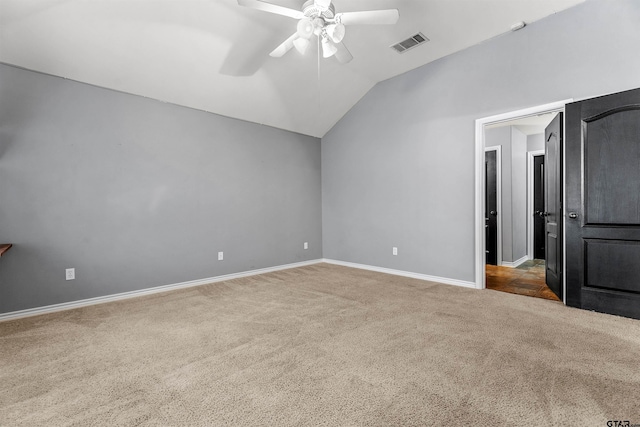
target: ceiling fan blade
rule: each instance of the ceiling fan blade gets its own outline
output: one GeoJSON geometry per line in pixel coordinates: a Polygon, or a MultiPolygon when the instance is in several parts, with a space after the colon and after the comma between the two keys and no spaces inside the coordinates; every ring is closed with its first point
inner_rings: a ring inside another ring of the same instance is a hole
{"type": "Polygon", "coordinates": [[[300,19],[304,17],[303,11],[300,11],[269,3],[259,0],[237,0],[239,5],[263,11],[267,12],[281,15],[296,19],[300,19]]]}
{"type": "Polygon", "coordinates": [[[340,62],[340,63],[345,64],[353,60],[353,56],[347,48],[343,43],[335,43],[336,47],[337,47],[337,51],[335,54],[336,59],[340,62]]]}
{"type": "Polygon", "coordinates": [[[340,13],[336,14],[336,19],[346,25],[378,25],[389,24],[387,25],[395,24],[399,18],[399,11],[396,9],[389,9],[383,10],[364,11],[340,13]]]}
{"type": "Polygon", "coordinates": [[[273,50],[270,54],[271,57],[275,57],[277,58],[281,57],[294,47],[293,41],[298,38],[298,34],[296,32],[281,44],[273,50]]]}

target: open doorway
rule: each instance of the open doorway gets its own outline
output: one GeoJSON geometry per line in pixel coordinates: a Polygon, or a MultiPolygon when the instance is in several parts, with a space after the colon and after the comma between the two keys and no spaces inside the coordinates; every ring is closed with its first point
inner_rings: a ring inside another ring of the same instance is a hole
{"type": "Polygon", "coordinates": [[[550,112],[485,125],[485,152],[486,160],[485,186],[486,254],[485,282],[488,289],[554,300],[559,299],[546,284],[545,239],[544,161],[545,147],[545,130],[558,113],[550,112]],[[501,252],[496,259],[494,253],[496,233],[490,233],[495,217],[501,228],[501,252]],[[494,149],[502,153],[501,161],[497,162],[494,149]],[[496,185],[500,188],[500,200],[496,200],[497,196],[496,185]],[[496,214],[497,206],[501,206],[501,215],[496,214]],[[497,175],[496,170],[502,171],[500,179],[497,175]]]}
{"type": "MultiPolygon", "coordinates": [[[[556,287],[551,290],[547,285],[548,278],[553,279],[555,273],[562,274],[562,245],[561,211],[549,212],[541,203],[548,195],[562,202],[562,176],[545,170],[545,148],[550,148],[546,136],[551,140],[562,136],[562,112],[568,100],[482,119],[476,120],[476,156],[478,172],[476,176],[476,213],[481,215],[477,220],[477,281],[479,288],[489,288],[514,293],[556,300],[563,296],[562,280],[555,282],[556,287]],[[491,253],[496,246],[491,241],[489,229],[493,211],[501,233],[499,240],[500,251],[495,258],[491,253]],[[492,180],[496,180],[502,197],[495,205],[502,207],[496,212],[490,207],[492,190],[487,193],[487,184],[490,188],[492,180]],[[491,176],[492,169],[488,166],[494,157],[493,152],[501,153],[502,160],[496,169],[501,171],[501,178],[491,176]],[[546,130],[550,133],[545,136],[545,130],[553,122],[560,125],[560,129],[546,130]],[[545,172],[552,182],[544,184],[545,172]],[[545,195],[545,185],[551,185],[549,194],[545,195]],[[548,256],[552,256],[551,263],[545,261],[548,256]],[[547,252],[548,241],[552,247],[547,252]]],[[[561,172],[561,152],[552,148],[550,156],[561,172]]],[[[555,206],[552,200],[548,206],[555,206]]]]}

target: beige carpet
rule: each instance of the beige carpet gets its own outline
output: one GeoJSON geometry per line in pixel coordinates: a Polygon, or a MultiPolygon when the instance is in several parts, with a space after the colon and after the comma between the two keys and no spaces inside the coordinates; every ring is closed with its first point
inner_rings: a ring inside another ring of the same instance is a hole
{"type": "Polygon", "coordinates": [[[568,308],[560,303],[488,290],[480,291],[322,264],[9,322],[0,323],[0,426],[216,426],[220,425],[435,426],[606,426],[608,420],[626,420],[640,424],[640,321],[568,308]]]}

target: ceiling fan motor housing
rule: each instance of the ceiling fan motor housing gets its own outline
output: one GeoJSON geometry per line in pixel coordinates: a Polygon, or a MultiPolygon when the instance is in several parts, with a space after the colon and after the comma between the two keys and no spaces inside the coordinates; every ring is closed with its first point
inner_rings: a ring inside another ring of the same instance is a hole
{"type": "Polygon", "coordinates": [[[312,19],[317,18],[321,18],[325,20],[330,20],[334,19],[335,15],[335,9],[333,4],[331,3],[328,8],[324,9],[317,6],[315,0],[307,0],[304,4],[302,9],[305,17],[312,19]]]}

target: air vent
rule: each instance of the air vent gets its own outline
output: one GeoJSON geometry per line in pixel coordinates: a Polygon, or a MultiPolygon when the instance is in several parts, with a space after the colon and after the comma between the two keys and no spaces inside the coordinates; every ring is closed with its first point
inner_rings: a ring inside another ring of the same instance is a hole
{"type": "Polygon", "coordinates": [[[403,53],[419,45],[429,41],[429,39],[421,33],[417,33],[411,37],[390,47],[399,53],[403,53]]]}

